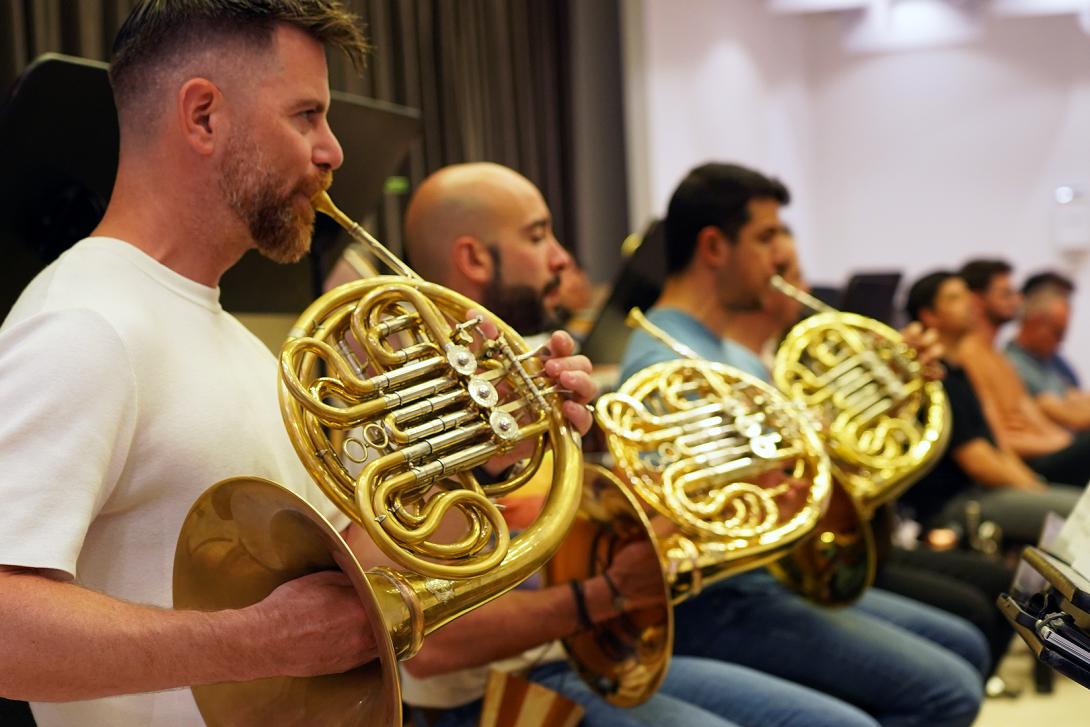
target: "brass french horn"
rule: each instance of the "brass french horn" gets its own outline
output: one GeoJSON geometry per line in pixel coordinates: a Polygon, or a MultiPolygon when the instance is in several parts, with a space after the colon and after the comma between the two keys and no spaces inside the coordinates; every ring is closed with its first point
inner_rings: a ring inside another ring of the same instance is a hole
{"type": "Polygon", "coordinates": [[[192,692],[208,725],[264,724],[401,725],[398,662],[415,654],[428,633],[505,592],[539,569],[558,547],[578,509],[582,462],[578,438],[561,415],[557,393],[544,384],[540,359],[509,326],[493,317],[501,335],[491,340],[476,332],[482,318],[467,319],[468,311],[482,307],[455,292],[423,280],[335,206],[323,191],[313,201],[315,208],[333,218],[372,255],[398,274],[351,282],[320,297],[300,316],[280,354],[280,405],[295,451],[320,489],[400,567],[363,569],[339,533],[308,503],[273,482],[241,477],[215,484],[194,505],[179,536],[174,569],[174,607],[206,610],[242,607],[257,602],[282,583],[313,571],[338,568],[347,573],[366,609],[380,658],[351,672],[312,679],[284,678],[194,687],[192,692]],[[552,454],[552,484],[540,518],[512,539],[494,500],[530,481],[548,449],[552,454]],[[474,468],[526,441],[533,450],[528,465],[499,483],[483,485],[473,474],[474,468]],[[446,518],[460,518],[465,532],[453,542],[436,534],[446,518]],[[360,475],[350,475],[341,455],[362,463],[360,475]]]}
{"type": "Polygon", "coordinates": [[[726,365],[703,360],[633,309],[627,320],[673,349],[681,358],[647,367],[624,382],[617,392],[603,395],[596,404],[596,419],[606,433],[615,471],[595,467],[586,479],[581,510],[569,537],[546,569],[550,582],[589,578],[605,570],[615,549],[632,540],[649,539],[658,553],[665,591],[664,606],[627,614],[563,641],[570,657],[587,684],[616,706],[633,706],[649,698],[664,677],[673,647],[672,607],[697,594],[709,584],[774,561],[812,530],[823,513],[831,488],[829,463],[822,444],[807,418],[770,385],[726,365]],[[669,528],[656,535],[645,510],[669,528]],[[761,482],[771,474],[776,482],[761,482]]]}
{"type": "Polygon", "coordinates": [[[941,382],[925,380],[915,354],[899,332],[874,319],[834,309],[775,275],[771,282],[776,289],[817,312],[793,327],[777,350],[772,369],[772,379],[784,395],[813,414],[831,458],[835,497],[846,501],[849,524],[838,528],[820,527],[772,569],[777,576],[802,594],[827,606],[852,603],[873,583],[878,557],[874,526],[888,527],[888,511],[882,510],[928,471],[943,453],[950,433],[950,407],[941,382]]]}

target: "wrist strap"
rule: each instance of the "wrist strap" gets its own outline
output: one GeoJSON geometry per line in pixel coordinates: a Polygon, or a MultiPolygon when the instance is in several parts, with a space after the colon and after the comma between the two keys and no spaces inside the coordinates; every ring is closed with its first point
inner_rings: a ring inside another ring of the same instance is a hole
{"type": "Polygon", "coordinates": [[[588,630],[593,628],[593,623],[590,617],[584,594],[582,582],[574,579],[569,582],[576,608],[578,622],[581,630],[588,630]]]}

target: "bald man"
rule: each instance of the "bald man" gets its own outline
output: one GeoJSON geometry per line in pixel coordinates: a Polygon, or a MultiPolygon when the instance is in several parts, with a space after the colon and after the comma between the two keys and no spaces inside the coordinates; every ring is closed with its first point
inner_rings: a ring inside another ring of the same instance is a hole
{"type": "Polygon", "coordinates": [[[530,335],[554,328],[562,324],[560,288],[561,275],[574,266],[572,257],[555,238],[550,211],[538,189],[522,175],[501,165],[481,163],[450,166],[435,173],[423,182],[410,201],[405,218],[406,253],[411,265],[426,278],[440,282],[478,301],[516,329],[530,335]]]}
{"type": "Polygon", "coordinates": [[[1005,352],[1030,394],[1048,417],[1060,425],[1073,430],[1084,430],[1090,428],[1090,393],[1078,388],[1068,366],[1061,359],[1059,350],[1067,331],[1071,311],[1070,296],[1074,287],[1061,276],[1055,276],[1060,282],[1024,287],[1020,328],[1016,337],[1007,344],[1005,352]]]}
{"type": "MultiPolygon", "coordinates": [[[[404,665],[404,694],[408,703],[426,708],[429,724],[450,727],[477,724],[487,667],[529,672],[529,678],[576,701],[585,709],[584,726],[681,724],[707,727],[735,724],[824,725],[875,725],[868,714],[802,686],[719,661],[684,657],[674,658],[662,689],[645,704],[630,710],[614,708],[588,689],[565,662],[556,641],[626,611],[661,602],[661,576],[655,554],[645,544],[622,547],[608,569],[609,580],[600,575],[577,586],[562,584],[536,590],[521,587],[429,636],[419,654],[404,665]]],[[[405,235],[408,258],[418,272],[481,303],[525,334],[540,333],[556,320],[560,302],[557,283],[573,261],[554,236],[549,209],[537,188],[520,174],[499,165],[478,163],[450,166],[435,173],[420,185],[406,211],[405,235]]],[[[564,334],[554,334],[550,348],[560,341],[571,340],[564,334]]]]}

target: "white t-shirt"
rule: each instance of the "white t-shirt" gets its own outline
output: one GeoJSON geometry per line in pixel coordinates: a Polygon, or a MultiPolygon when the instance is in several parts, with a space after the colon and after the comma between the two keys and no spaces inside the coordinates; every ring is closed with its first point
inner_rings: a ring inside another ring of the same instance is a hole
{"type": "MultiPolygon", "coordinates": [[[[321,493],[298,461],[286,433],[278,407],[276,361],[265,346],[219,305],[219,292],[181,276],[126,242],[94,237],[78,243],[28,285],[0,330],[0,564],[48,569],[83,586],[131,602],[170,608],[173,559],[180,526],[193,501],[213,483],[231,476],[254,475],[271,479],[306,497],[342,530],[348,522],[321,493]]],[[[182,726],[202,723],[188,688],[72,703],[34,703],[31,708],[40,727],[182,726]]]]}

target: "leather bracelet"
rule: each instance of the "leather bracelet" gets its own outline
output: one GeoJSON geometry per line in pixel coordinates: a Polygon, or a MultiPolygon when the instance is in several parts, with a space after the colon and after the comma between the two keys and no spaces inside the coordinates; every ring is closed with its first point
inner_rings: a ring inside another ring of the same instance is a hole
{"type": "Polygon", "coordinates": [[[581,630],[588,630],[593,628],[593,623],[590,617],[584,594],[582,582],[574,579],[569,582],[576,608],[577,618],[581,630]]]}

